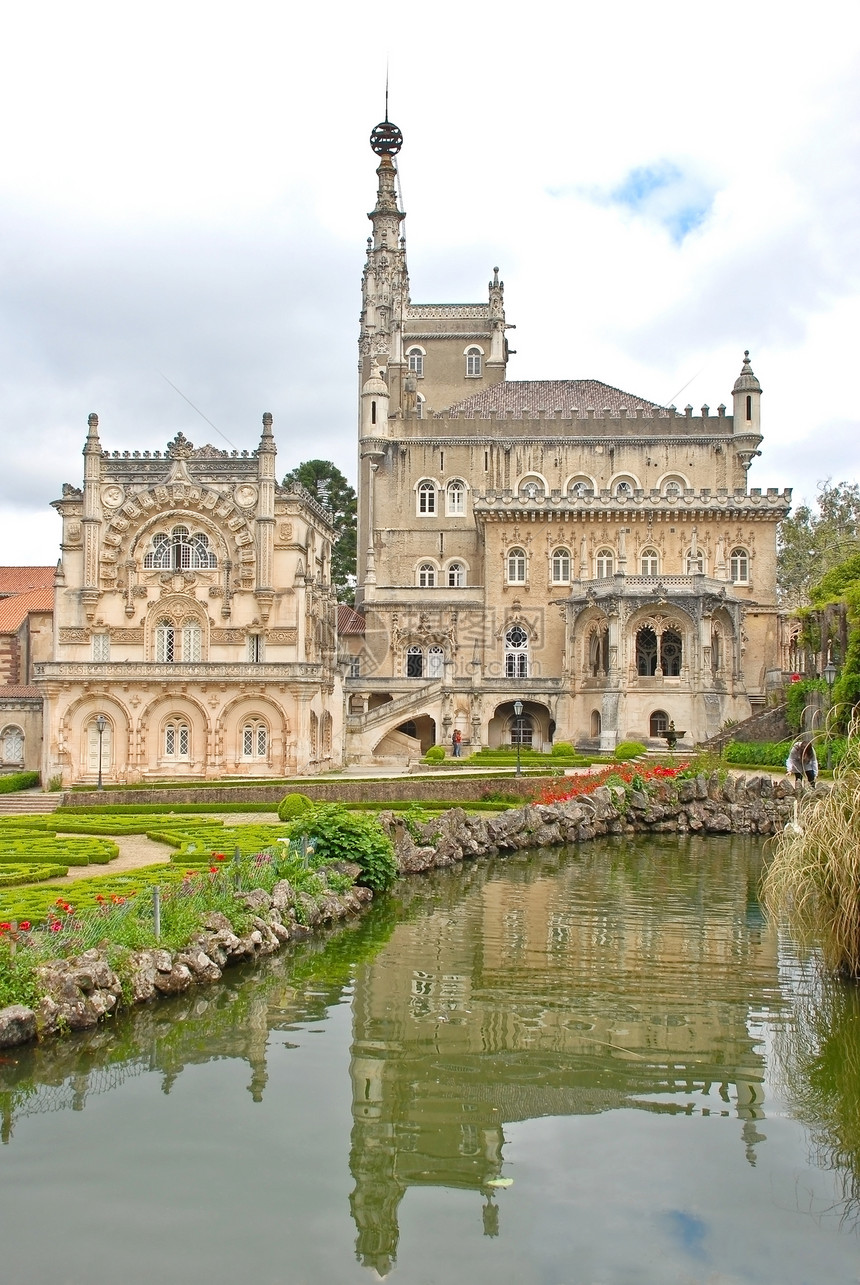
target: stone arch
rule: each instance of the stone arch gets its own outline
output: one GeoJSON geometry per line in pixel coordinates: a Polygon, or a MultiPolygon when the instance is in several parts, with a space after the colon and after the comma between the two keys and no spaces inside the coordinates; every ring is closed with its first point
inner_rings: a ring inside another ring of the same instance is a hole
{"type": "Polygon", "coordinates": [[[0,731],[0,761],[5,766],[24,766],[25,737],[24,729],[17,723],[8,723],[0,731]]]}
{"type": "Polygon", "coordinates": [[[129,497],[119,510],[107,520],[102,538],[100,556],[103,577],[107,580],[116,580],[120,563],[133,556],[142,565],[141,541],[144,536],[149,537],[157,526],[166,520],[198,524],[210,538],[214,537],[219,547],[219,561],[230,556],[239,578],[253,570],[256,560],[256,544],[251,522],[236,506],[231,498],[209,487],[175,481],[157,486],[129,497]]]}
{"type": "Polygon", "coordinates": [[[595,495],[599,489],[595,478],[580,471],[569,476],[564,483],[564,494],[571,498],[584,498],[586,494],[595,495]]]}
{"type": "Polygon", "coordinates": [[[255,761],[276,772],[286,770],[287,749],[297,716],[292,720],[283,704],[266,695],[240,693],[230,698],[219,711],[214,729],[216,739],[220,745],[221,765],[229,771],[246,772],[253,769],[255,761]],[[244,730],[246,723],[265,722],[267,732],[265,756],[257,754],[258,745],[254,746],[254,754],[244,753],[244,730]]]}
{"type": "Polygon", "coordinates": [[[186,692],[166,692],[162,691],[150,701],[141,713],[138,723],[140,766],[143,772],[152,774],[203,775],[212,757],[211,745],[213,728],[210,716],[200,699],[186,692]],[[183,719],[187,720],[189,729],[189,746],[186,754],[166,752],[165,739],[167,725],[172,719],[177,723],[183,719]]]}
{"type": "Polygon", "coordinates": [[[628,623],[626,634],[628,644],[632,673],[640,678],[658,677],[679,677],[685,667],[689,665],[695,638],[693,618],[685,608],[674,605],[665,614],[644,608],[635,614],[628,623]]]}
{"type": "Polygon", "coordinates": [[[539,472],[535,470],[529,470],[517,480],[515,490],[520,499],[542,499],[548,495],[550,489],[546,478],[539,472]],[[534,496],[530,493],[534,490],[534,496]]]}
{"type": "Polygon", "coordinates": [[[552,740],[553,716],[552,710],[544,702],[522,697],[523,710],[521,716],[516,714],[513,699],[503,701],[495,706],[488,725],[487,742],[490,748],[508,747],[515,746],[519,737],[520,748],[541,750],[552,740]]]}
{"type": "MultiPolygon", "coordinates": [[[[90,765],[89,727],[101,712],[110,723],[110,755],[108,763],[103,759],[103,779],[120,780],[125,777],[130,757],[133,721],[130,711],[113,692],[104,690],[89,692],[75,699],[60,713],[57,723],[57,748],[60,759],[68,763],[72,781],[94,778],[97,772],[97,763],[90,765]]],[[[101,744],[105,750],[104,736],[101,744]]]]}

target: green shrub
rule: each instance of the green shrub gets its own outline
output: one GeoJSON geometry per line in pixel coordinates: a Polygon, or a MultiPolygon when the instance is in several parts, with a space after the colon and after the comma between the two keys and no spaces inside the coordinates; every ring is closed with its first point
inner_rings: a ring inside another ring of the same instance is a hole
{"type": "Polygon", "coordinates": [[[816,703],[816,693],[827,693],[827,682],[823,679],[806,679],[799,682],[789,684],[786,690],[786,718],[790,728],[797,733],[802,729],[802,717],[804,708],[808,705],[816,703]]]}
{"type": "Polygon", "coordinates": [[[306,838],[312,843],[317,860],[355,862],[361,869],[360,882],[376,892],[387,890],[396,880],[398,871],[392,843],[384,833],[376,818],[351,812],[336,804],[321,806],[303,814],[292,823],[289,830],[291,838],[306,838]]]}
{"type": "Polygon", "coordinates": [[[746,742],[732,741],[726,748],[724,754],[725,761],[732,764],[741,765],[784,767],[791,745],[791,741],[773,742],[746,742]]]}
{"type": "Polygon", "coordinates": [[[10,793],[32,788],[38,786],[40,782],[40,776],[38,772],[20,772],[7,775],[0,776],[0,793],[10,793]]]}
{"type": "Polygon", "coordinates": [[[437,764],[445,761],[446,755],[444,747],[438,745],[434,745],[428,750],[424,756],[424,762],[430,764],[437,764]]]}
{"type": "Polygon", "coordinates": [[[570,758],[575,756],[575,748],[572,743],[563,741],[553,743],[551,753],[553,757],[559,757],[570,758]]]}
{"type": "Polygon", "coordinates": [[[277,815],[282,822],[292,821],[304,812],[313,808],[313,801],[306,795],[296,791],[285,796],[277,809],[277,815]]]}
{"type": "Polygon", "coordinates": [[[646,753],[646,748],[642,743],[634,741],[626,741],[618,744],[614,751],[614,757],[616,761],[624,761],[641,756],[646,753]]]}

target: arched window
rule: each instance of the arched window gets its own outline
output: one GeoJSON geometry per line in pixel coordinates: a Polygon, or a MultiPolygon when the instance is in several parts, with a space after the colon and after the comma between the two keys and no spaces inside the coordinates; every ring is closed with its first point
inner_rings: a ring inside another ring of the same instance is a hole
{"type": "Polygon", "coordinates": [[[427,658],[427,677],[433,679],[444,677],[444,652],[442,646],[432,646],[428,649],[427,658]]]}
{"type": "Polygon", "coordinates": [[[521,497],[527,500],[544,500],[546,487],[541,477],[529,476],[524,478],[520,481],[518,489],[521,497]]]}
{"type": "Polygon", "coordinates": [[[602,720],[600,711],[594,709],[591,714],[590,723],[590,730],[592,739],[596,739],[600,736],[602,728],[602,720]]]}
{"type": "Polygon", "coordinates": [[[632,482],[626,479],[622,479],[616,483],[614,490],[616,498],[623,500],[632,498],[634,491],[634,486],[632,482]]]}
{"type": "Polygon", "coordinates": [[[730,556],[730,568],[731,580],[735,583],[745,584],[749,582],[749,558],[748,551],[740,547],[732,549],[730,556]]]}
{"type": "Polygon", "coordinates": [[[681,497],[684,488],[680,480],[673,478],[664,481],[663,490],[664,495],[669,499],[676,499],[681,497]]]}
{"type": "Polygon", "coordinates": [[[595,563],[596,571],[596,578],[602,579],[611,577],[614,573],[614,551],[607,549],[603,549],[597,552],[595,563]]]}
{"type": "Polygon", "coordinates": [[[509,678],[523,678],[528,677],[528,635],[521,625],[517,624],[508,629],[505,635],[505,675],[509,678]]]}
{"type": "Polygon", "coordinates": [[[482,353],[480,348],[474,346],[467,349],[465,354],[466,364],[466,377],[479,377],[482,373],[482,353]]]}
{"type": "Polygon", "coordinates": [[[640,562],[642,575],[651,577],[659,575],[659,556],[656,550],[648,548],[642,551],[640,562]]]}
{"type": "Polygon", "coordinates": [[[419,566],[418,573],[418,583],[419,587],[435,587],[436,581],[436,569],[434,565],[430,563],[424,563],[419,566]]]}
{"type": "Polygon", "coordinates": [[[260,760],[266,758],[268,746],[268,729],[266,723],[258,719],[253,719],[246,722],[242,729],[242,752],[241,757],[246,760],[260,760]]]}
{"type": "Polygon", "coordinates": [[[660,663],[664,676],[676,677],[680,676],[682,657],[682,640],[680,635],[676,630],[666,629],[661,636],[660,657],[660,663]]]}
{"type": "Polygon", "coordinates": [[[583,477],[576,477],[569,485],[569,494],[572,499],[580,500],[588,496],[592,496],[594,492],[594,488],[591,479],[583,477]]]}
{"type": "Polygon", "coordinates": [[[424,377],[424,351],[419,347],[411,347],[407,353],[409,370],[419,378],[424,377]]]}
{"type": "Polygon", "coordinates": [[[551,561],[551,579],[553,584],[564,584],[569,583],[571,574],[571,556],[569,550],[565,548],[558,548],[553,551],[551,561]]]}
{"type": "Polygon", "coordinates": [[[191,533],[187,526],[177,524],[168,535],[163,532],[155,533],[152,538],[150,549],[144,557],[144,567],[165,570],[200,569],[209,569],[217,567],[217,559],[210,547],[208,537],[202,532],[191,533]]]}
{"type": "Polygon", "coordinates": [[[15,765],[23,764],[24,758],[24,734],[20,727],[11,725],[4,728],[0,740],[0,748],[3,763],[15,765]]]}
{"type": "Polygon", "coordinates": [[[446,516],[465,516],[465,501],[466,489],[464,483],[459,480],[449,481],[446,491],[446,516]]]}
{"type": "Polygon", "coordinates": [[[201,647],[202,631],[199,623],[195,620],[185,620],[182,626],[182,661],[187,662],[198,662],[201,658],[201,647]]]}
{"type": "Polygon", "coordinates": [[[657,671],[658,655],[657,635],[651,627],[646,626],[637,630],[636,639],[636,667],[638,676],[655,676],[657,671]]]}
{"type": "Polygon", "coordinates": [[[182,719],[172,719],[164,726],[163,757],[178,760],[187,760],[190,755],[190,726],[182,719]]]}
{"type": "Polygon", "coordinates": [[[526,567],[527,563],[525,551],[521,548],[512,548],[507,554],[507,583],[516,584],[526,583],[526,567]]]}
{"type": "Polygon", "coordinates": [[[417,489],[418,505],[418,515],[433,515],[436,511],[436,486],[434,482],[427,480],[420,482],[417,489]]]}
{"type": "Polygon", "coordinates": [[[169,620],[162,620],[157,624],[155,632],[156,644],[156,661],[164,663],[173,662],[175,658],[176,640],[176,632],[173,622],[169,620]]]}
{"type": "Polygon", "coordinates": [[[661,710],[657,710],[650,715],[649,732],[651,738],[665,738],[669,724],[669,719],[667,713],[661,710]]]}
{"type": "Polygon", "coordinates": [[[448,566],[448,587],[462,587],[466,584],[465,568],[463,564],[455,561],[448,566]]]}
{"type": "Polygon", "coordinates": [[[419,419],[423,419],[424,415],[425,397],[419,393],[416,396],[416,417],[419,419]]]}
{"type": "Polygon", "coordinates": [[[423,649],[418,645],[412,645],[407,648],[406,655],[406,677],[419,678],[423,677],[424,658],[423,653],[423,649]]]}
{"type": "Polygon", "coordinates": [[[685,561],[687,575],[704,574],[705,567],[704,556],[700,549],[695,551],[691,549],[687,551],[685,561]]]}

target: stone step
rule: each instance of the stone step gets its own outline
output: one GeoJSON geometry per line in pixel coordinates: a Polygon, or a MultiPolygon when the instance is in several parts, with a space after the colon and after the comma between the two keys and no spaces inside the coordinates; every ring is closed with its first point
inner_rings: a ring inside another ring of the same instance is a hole
{"type": "Polygon", "coordinates": [[[56,810],[62,797],[60,793],[39,793],[26,791],[0,794],[0,815],[11,815],[50,814],[56,810]]]}

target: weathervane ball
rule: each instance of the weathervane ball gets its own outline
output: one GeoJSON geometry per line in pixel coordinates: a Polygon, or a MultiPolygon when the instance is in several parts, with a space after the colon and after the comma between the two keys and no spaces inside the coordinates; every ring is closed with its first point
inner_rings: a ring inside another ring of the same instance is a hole
{"type": "Polygon", "coordinates": [[[374,153],[379,156],[396,154],[400,151],[403,141],[403,135],[398,127],[386,119],[375,126],[370,135],[370,144],[374,153]]]}

